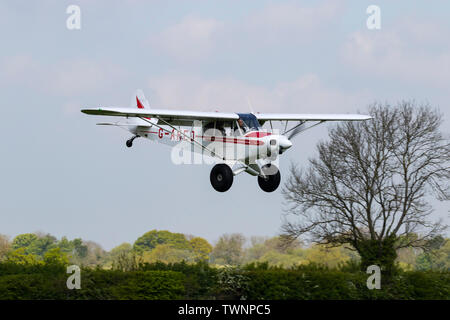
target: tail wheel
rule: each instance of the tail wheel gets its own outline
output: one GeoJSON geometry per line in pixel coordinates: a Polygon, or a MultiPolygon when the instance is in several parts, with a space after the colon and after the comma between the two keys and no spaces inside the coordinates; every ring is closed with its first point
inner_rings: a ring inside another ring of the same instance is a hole
{"type": "Polygon", "coordinates": [[[265,164],[261,169],[266,176],[265,177],[259,176],[258,177],[258,183],[261,189],[266,192],[272,192],[276,190],[279,186],[281,181],[281,177],[280,172],[276,166],[272,164],[265,164]]]}
{"type": "Polygon", "coordinates": [[[211,184],[216,191],[220,192],[224,192],[228,190],[232,186],[233,180],[233,173],[231,169],[228,165],[224,164],[216,164],[211,171],[210,176],[210,180],[211,184]]]}

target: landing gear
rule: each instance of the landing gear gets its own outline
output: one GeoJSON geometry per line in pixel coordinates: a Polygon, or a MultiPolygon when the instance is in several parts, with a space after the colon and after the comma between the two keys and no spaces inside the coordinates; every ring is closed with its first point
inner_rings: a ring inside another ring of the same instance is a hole
{"type": "Polygon", "coordinates": [[[231,169],[228,165],[221,163],[223,164],[219,164],[215,165],[211,171],[210,176],[210,180],[211,184],[216,191],[220,192],[224,192],[228,190],[232,185],[233,181],[233,173],[231,169]]]}
{"type": "Polygon", "coordinates": [[[261,168],[262,172],[266,175],[264,176],[266,177],[258,176],[258,183],[261,189],[266,192],[272,192],[276,190],[280,184],[281,178],[280,172],[276,166],[272,164],[266,164],[261,168]]]}
{"type": "Polygon", "coordinates": [[[131,148],[133,144],[134,139],[138,138],[139,136],[137,135],[135,136],[134,136],[128,140],[126,142],[126,146],[129,148],[131,148]]]}

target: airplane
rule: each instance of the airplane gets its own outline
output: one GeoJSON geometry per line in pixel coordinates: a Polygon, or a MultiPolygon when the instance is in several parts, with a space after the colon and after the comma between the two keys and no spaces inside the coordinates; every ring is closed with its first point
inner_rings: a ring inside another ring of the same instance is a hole
{"type": "Polygon", "coordinates": [[[151,109],[148,101],[141,90],[137,90],[133,98],[133,108],[100,107],[80,110],[87,115],[122,117],[121,121],[109,123],[98,123],[98,125],[107,125],[119,127],[130,132],[133,136],[125,142],[127,147],[131,148],[135,139],[144,138],[175,147],[182,144],[190,146],[190,151],[214,158],[215,165],[210,172],[210,182],[215,191],[222,192],[229,190],[233,183],[234,176],[244,172],[257,177],[260,188],[266,192],[274,192],[280,184],[281,176],[277,164],[278,156],[282,154],[292,146],[291,140],[300,133],[306,130],[328,121],[362,121],[371,119],[371,116],[359,114],[294,114],[272,113],[254,113],[208,112],[165,109],[151,109]],[[283,130],[274,128],[274,122],[280,124],[283,130]],[[270,128],[262,128],[265,123],[269,123],[270,128]],[[292,127],[287,126],[293,123],[292,127]]]}

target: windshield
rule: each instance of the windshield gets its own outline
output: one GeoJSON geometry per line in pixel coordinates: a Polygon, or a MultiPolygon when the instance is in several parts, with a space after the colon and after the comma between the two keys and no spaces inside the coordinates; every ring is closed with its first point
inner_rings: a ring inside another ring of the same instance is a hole
{"type": "Polygon", "coordinates": [[[246,114],[238,113],[239,119],[242,119],[244,126],[245,131],[254,130],[259,130],[260,126],[261,127],[255,115],[248,113],[250,114],[246,114]]]}

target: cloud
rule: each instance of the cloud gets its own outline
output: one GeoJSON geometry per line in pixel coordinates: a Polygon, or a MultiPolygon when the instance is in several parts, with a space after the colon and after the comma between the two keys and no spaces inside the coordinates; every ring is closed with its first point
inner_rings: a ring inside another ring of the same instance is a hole
{"type": "Polygon", "coordinates": [[[68,97],[103,91],[109,88],[127,74],[122,68],[106,61],[101,62],[82,59],[74,59],[62,61],[50,65],[39,62],[30,55],[23,54],[7,57],[0,62],[0,66],[2,70],[0,77],[0,83],[5,86],[8,85],[16,85],[58,96],[68,97]]]}
{"type": "Polygon", "coordinates": [[[60,95],[67,96],[72,96],[87,93],[92,93],[102,91],[112,87],[116,81],[124,77],[126,73],[122,68],[107,62],[101,62],[79,59],[76,60],[64,61],[50,68],[50,76],[48,77],[47,88],[48,90],[60,95]]]}
{"type": "Polygon", "coordinates": [[[160,77],[154,77],[149,80],[148,85],[154,93],[149,99],[151,104],[159,108],[186,109],[193,109],[207,111],[251,111],[247,101],[249,99],[255,112],[281,112],[304,113],[325,113],[354,112],[365,107],[370,101],[370,96],[368,92],[348,93],[324,85],[316,74],[309,74],[303,75],[291,82],[283,82],[270,87],[257,86],[232,78],[208,79],[190,75],[168,74],[160,77]]]}
{"type": "Polygon", "coordinates": [[[150,36],[149,43],[153,49],[169,55],[179,61],[187,61],[202,60],[216,53],[234,54],[241,47],[250,47],[255,50],[283,43],[288,45],[309,42],[316,40],[320,33],[328,28],[338,15],[341,9],[341,1],[335,0],[322,3],[313,7],[307,7],[294,3],[270,4],[237,20],[231,21],[223,21],[212,18],[204,18],[192,15],[185,16],[177,23],[168,27],[157,34],[150,36]]]}
{"type": "Polygon", "coordinates": [[[161,50],[175,58],[181,60],[190,60],[204,57],[208,55],[215,45],[217,35],[223,27],[223,23],[217,20],[209,18],[203,18],[192,16],[186,16],[178,23],[167,28],[157,35],[150,37],[150,44],[157,49],[161,50]]]}
{"type": "Polygon", "coordinates": [[[383,28],[379,31],[357,31],[351,34],[341,49],[343,60],[357,71],[382,78],[400,80],[410,83],[439,87],[447,87],[450,80],[450,50],[448,44],[442,40],[450,37],[450,30],[431,22],[420,22],[410,19],[405,19],[395,25],[383,28]]]}
{"type": "Polygon", "coordinates": [[[0,81],[3,85],[8,84],[17,84],[28,85],[32,84],[29,74],[35,74],[39,71],[40,67],[38,63],[29,55],[25,54],[20,54],[15,56],[7,57],[1,61],[0,65],[2,72],[0,76],[0,81]]]}
{"type": "Polygon", "coordinates": [[[243,24],[248,36],[255,37],[264,44],[273,44],[287,41],[296,43],[313,40],[318,33],[329,27],[330,23],[337,17],[341,10],[341,1],[328,1],[313,7],[305,7],[293,2],[270,4],[247,17],[243,24]]]}

